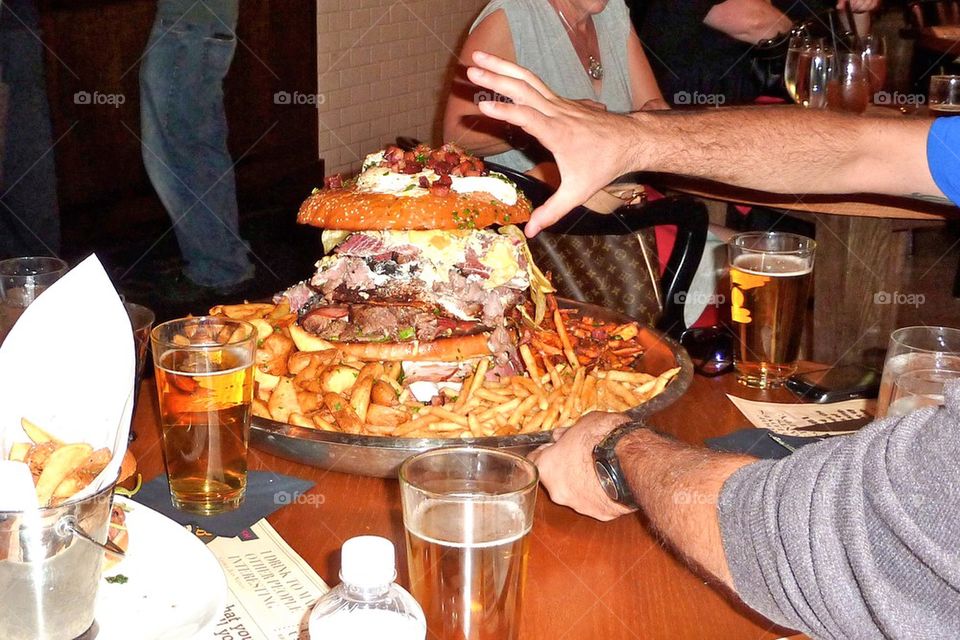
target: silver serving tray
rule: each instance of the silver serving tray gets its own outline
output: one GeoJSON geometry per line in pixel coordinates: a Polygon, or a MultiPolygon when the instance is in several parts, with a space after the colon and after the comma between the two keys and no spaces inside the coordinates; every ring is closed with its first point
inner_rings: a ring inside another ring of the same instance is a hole
{"type": "MultiPolygon", "coordinates": [[[[399,466],[408,457],[419,452],[439,447],[468,444],[499,448],[523,455],[552,440],[551,432],[477,438],[401,438],[337,433],[294,426],[254,416],[251,427],[251,445],[271,454],[324,469],[359,475],[390,478],[396,477],[399,466]]],[[[639,342],[647,348],[643,356],[644,370],[655,376],[678,365],[681,369],[661,394],[629,412],[636,417],[652,414],[675,402],[687,389],[692,381],[693,369],[689,356],[677,342],[654,329],[641,327],[639,342]]],[[[561,299],[561,307],[579,309],[581,314],[619,323],[634,321],[620,312],[586,303],[561,299]]]]}

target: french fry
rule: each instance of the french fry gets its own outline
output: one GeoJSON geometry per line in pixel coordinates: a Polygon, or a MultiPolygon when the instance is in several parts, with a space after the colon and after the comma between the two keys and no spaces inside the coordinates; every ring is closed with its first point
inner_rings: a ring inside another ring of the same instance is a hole
{"type": "Polygon", "coordinates": [[[469,388],[466,389],[466,393],[461,393],[464,403],[470,399],[484,383],[489,366],[489,359],[486,358],[481,359],[476,368],[470,383],[469,388]]]}
{"type": "Polygon", "coordinates": [[[52,442],[58,445],[64,444],[63,441],[57,438],[23,416],[21,419],[21,426],[25,433],[34,443],[39,444],[47,442],[52,442]]]}
{"type": "Polygon", "coordinates": [[[347,433],[358,434],[362,432],[363,428],[363,422],[359,418],[354,409],[348,401],[338,394],[330,392],[326,392],[323,397],[324,403],[331,414],[338,427],[343,431],[347,433]]]}
{"type": "Polygon", "coordinates": [[[466,417],[439,406],[425,407],[424,412],[437,416],[443,421],[456,423],[462,427],[468,427],[469,425],[466,417]]]}
{"type": "Polygon", "coordinates": [[[365,422],[367,412],[371,399],[371,391],[375,379],[369,373],[365,374],[361,373],[360,380],[353,388],[350,394],[350,404],[361,422],[365,422]]]}
{"type": "Polygon", "coordinates": [[[622,383],[614,382],[607,380],[605,382],[609,391],[614,395],[620,399],[630,407],[636,406],[643,403],[641,398],[635,394],[622,383]]]}
{"type": "Polygon", "coordinates": [[[396,429],[394,435],[397,437],[416,437],[410,434],[413,434],[421,429],[425,429],[431,424],[441,419],[435,415],[428,414],[417,417],[399,425],[396,429]]]}
{"type": "Polygon", "coordinates": [[[297,396],[297,391],[291,378],[285,377],[281,377],[267,404],[272,419],[282,422],[286,422],[291,413],[302,413],[297,396]]]}
{"type": "Polygon", "coordinates": [[[522,417],[529,413],[537,403],[538,398],[534,395],[528,395],[517,407],[511,414],[508,419],[508,425],[515,427],[519,427],[522,417]]]}
{"type": "Polygon", "coordinates": [[[656,378],[649,374],[630,371],[609,370],[607,371],[601,371],[597,372],[598,377],[613,381],[634,383],[635,384],[642,384],[656,378]]]}
{"type": "Polygon", "coordinates": [[[92,445],[83,443],[77,443],[63,445],[57,449],[49,456],[37,482],[36,488],[38,503],[42,506],[49,505],[55,489],[66,477],[84,463],[93,451],[92,445]]]}
{"type": "Polygon", "coordinates": [[[575,369],[580,367],[580,364],[572,345],[565,327],[562,315],[559,309],[554,311],[554,317],[557,333],[560,339],[564,354],[568,361],[575,369]]]}
{"type": "Polygon", "coordinates": [[[446,422],[443,421],[430,424],[427,428],[433,432],[451,432],[455,431],[458,432],[462,430],[464,426],[454,422],[446,422]]]}
{"type": "Polygon", "coordinates": [[[480,424],[479,421],[474,414],[468,414],[467,417],[470,433],[475,437],[482,437],[485,435],[483,429],[480,424]]]}
{"type": "Polygon", "coordinates": [[[534,380],[539,379],[541,374],[528,344],[523,344],[518,348],[522,359],[530,376],[534,380]]]}

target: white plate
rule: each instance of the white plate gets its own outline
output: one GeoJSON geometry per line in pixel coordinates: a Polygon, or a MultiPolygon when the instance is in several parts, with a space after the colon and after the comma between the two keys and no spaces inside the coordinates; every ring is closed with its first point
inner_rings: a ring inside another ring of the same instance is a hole
{"type": "Polygon", "coordinates": [[[112,584],[101,579],[96,608],[96,622],[100,629],[96,640],[120,640],[135,637],[141,640],[167,640],[191,638],[205,632],[208,637],[213,626],[221,617],[224,609],[227,589],[223,572],[218,561],[202,542],[180,525],[147,507],[121,497],[114,498],[129,509],[125,515],[129,539],[126,557],[104,574],[104,578],[121,574],[129,579],[123,584],[112,584]]]}

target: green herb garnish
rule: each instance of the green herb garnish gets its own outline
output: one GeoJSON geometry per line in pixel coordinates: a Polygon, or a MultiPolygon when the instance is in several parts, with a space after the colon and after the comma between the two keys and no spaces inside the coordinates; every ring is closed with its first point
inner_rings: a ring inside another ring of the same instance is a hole
{"type": "Polygon", "coordinates": [[[128,581],[128,577],[122,574],[116,574],[118,575],[106,577],[105,580],[107,583],[114,584],[126,584],[128,581]]]}
{"type": "Polygon", "coordinates": [[[414,327],[409,326],[407,327],[403,327],[398,330],[397,334],[398,340],[409,340],[415,337],[416,333],[414,327]]]}

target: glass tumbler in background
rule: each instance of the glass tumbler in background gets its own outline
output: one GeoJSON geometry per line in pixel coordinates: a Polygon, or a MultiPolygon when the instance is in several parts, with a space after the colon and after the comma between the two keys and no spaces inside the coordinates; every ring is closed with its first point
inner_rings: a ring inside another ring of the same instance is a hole
{"type": "Polygon", "coordinates": [[[884,418],[887,414],[892,402],[893,391],[899,378],[906,373],[917,370],[960,370],[960,329],[934,326],[914,326],[897,329],[891,333],[883,369],[881,384],[876,407],[876,418],[884,418]]]}
{"type": "Polygon", "coordinates": [[[861,53],[857,52],[836,52],[836,70],[827,86],[827,104],[829,109],[854,113],[864,113],[871,99],[870,82],[867,69],[861,53]]]}
{"type": "Polygon", "coordinates": [[[734,236],[728,245],[731,287],[731,317],[737,341],[734,358],[739,383],[749,387],[764,388],[779,387],[796,370],[811,284],[816,244],[812,239],[799,235],[777,232],[749,232],[734,236]]]}
{"type": "Polygon", "coordinates": [[[475,447],[447,447],[424,452],[405,461],[399,472],[411,591],[425,612],[429,637],[444,640],[514,640],[519,637],[521,608],[538,478],[537,468],[526,458],[498,450],[475,447]]]}
{"type": "Polygon", "coordinates": [[[201,316],[170,321],[157,326],[151,333],[152,348],[159,400],[163,453],[174,506],[181,510],[209,515],[237,508],[243,502],[247,476],[247,452],[253,391],[253,367],[257,336],[255,328],[248,323],[219,317],[201,316]]]}
{"type": "Polygon", "coordinates": [[[871,98],[885,87],[888,71],[886,51],[886,42],[884,36],[878,33],[870,33],[862,38],[862,56],[867,72],[871,98]]]}
{"type": "Polygon", "coordinates": [[[890,403],[886,413],[887,416],[902,416],[920,408],[932,406],[940,406],[944,404],[944,387],[946,383],[952,380],[960,379],[960,371],[948,369],[918,369],[901,374],[894,383],[891,394],[890,403]]]}
{"type": "Polygon", "coordinates": [[[786,57],[784,73],[784,82],[788,93],[797,105],[807,106],[808,96],[808,82],[811,56],[819,43],[804,35],[791,36],[786,57]]]}
{"type": "Polygon", "coordinates": [[[928,107],[934,116],[952,116],[960,113],[960,76],[954,75],[936,75],[931,77],[928,95],[928,107]]]}
{"type": "Polygon", "coordinates": [[[812,51],[808,71],[808,85],[806,106],[813,109],[827,109],[827,88],[835,73],[836,55],[833,49],[825,47],[817,47],[812,51]]]}
{"type": "Polygon", "coordinates": [[[68,271],[68,266],[62,259],[50,257],[20,257],[0,261],[0,344],[24,311],[40,294],[68,271]]]}
{"type": "MultiPolygon", "coordinates": [[[[146,306],[130,302],[124,302],[124,306],[130,319],[133,332],[136,361],[133,410],[131,415],[135,419],[140,392],[140,388],[147,357],[147,351],[150,340],[150,332],[155,320],[155,313],[146,306]]],[[[131,426],[130,437],[131,442],[136,436],[131,426]]]]}

